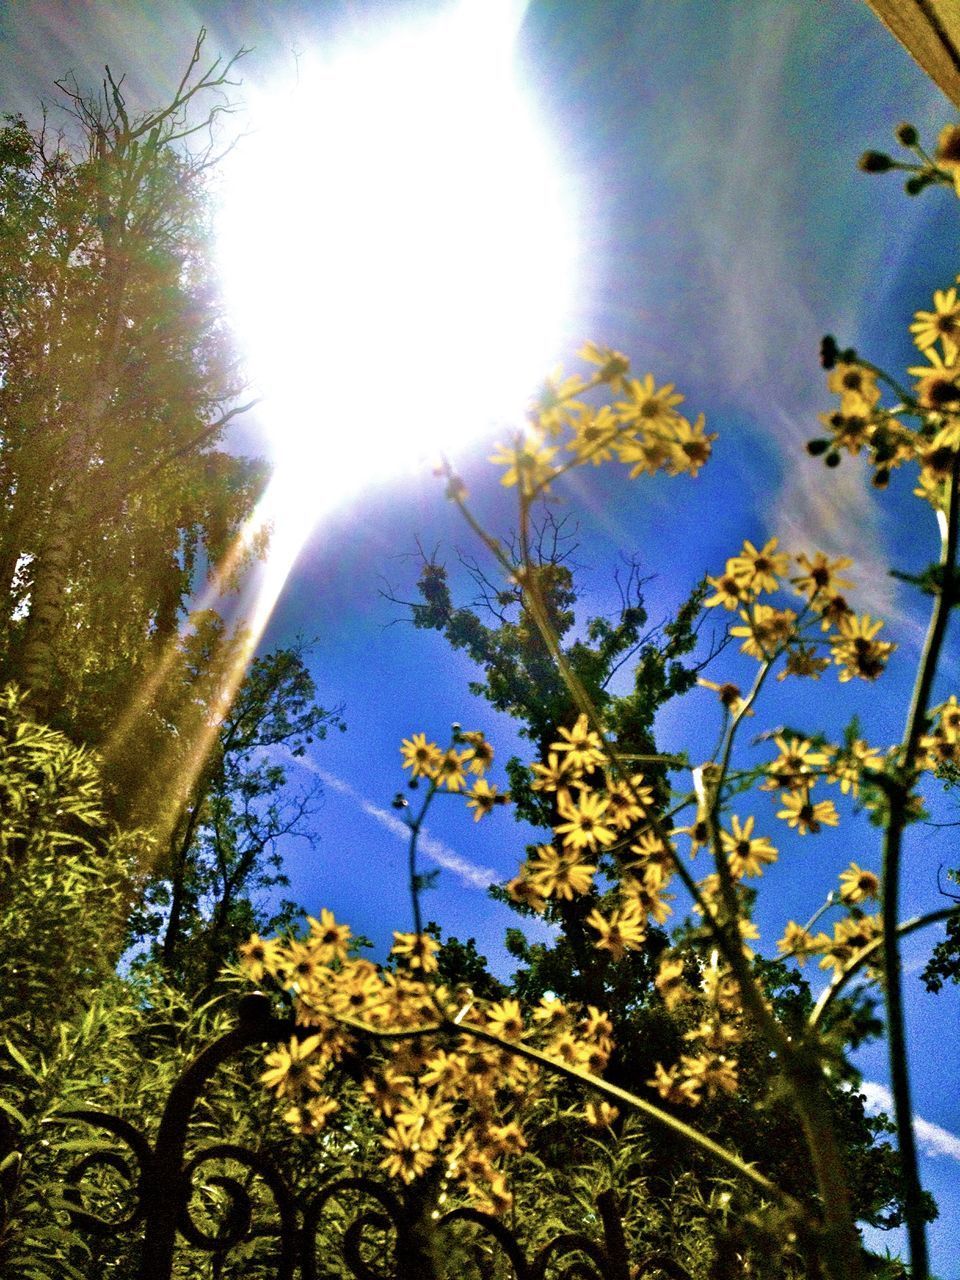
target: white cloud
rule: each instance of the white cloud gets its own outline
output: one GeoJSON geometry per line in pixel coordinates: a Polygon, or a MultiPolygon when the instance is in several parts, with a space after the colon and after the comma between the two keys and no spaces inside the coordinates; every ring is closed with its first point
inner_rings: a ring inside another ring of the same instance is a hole
{"type": "MultiPolygon", "coordinates": [[[[466,887],[484,890],[501,878],[495,869],[471,862],[422,827],[417,848],[436,865],[455,874],[466,887]]],[[[318,777],[327,787],[352,800],[361,810],[405,844],[410,838],[410,828],[396,814],[375,805],[366,799],[350,784],[319,766],[305,756],[296,758],[290,756],[290,762],[318,777]]]]}
{"type": "MultiPolygon", "coordinates": [[[[946,1129],[919,1116],[914,1116],[914,1127],[918,1143],[925,1154],[932,1157],[944,1156],[960,1161],[960,1137],[946,1129]]],[[[889,1088],[876,1082],[864,1081],[856,1090],[865,1097],[867,1111],[875,1114],[881,1111],[892,1113],[893,1107],[893,1098],[889,1088]]]]}

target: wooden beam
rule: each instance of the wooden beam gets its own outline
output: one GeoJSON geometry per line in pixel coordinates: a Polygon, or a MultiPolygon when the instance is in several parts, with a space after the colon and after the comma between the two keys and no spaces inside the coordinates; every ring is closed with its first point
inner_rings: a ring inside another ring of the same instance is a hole
{"type": "Polygon", "coordinates": [[[960,0],[866,0],[867,4],[956,107],[960,109],[960,0]]]}

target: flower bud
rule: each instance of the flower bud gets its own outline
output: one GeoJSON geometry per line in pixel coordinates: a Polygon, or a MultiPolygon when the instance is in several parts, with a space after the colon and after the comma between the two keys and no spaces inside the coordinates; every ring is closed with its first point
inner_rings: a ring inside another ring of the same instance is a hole
{"type": "Polygon", "coordinates": [[[832,335],[828,334],[822,338],[820,346],[820,362],[822,367],[826,370],[830,370],[834,368],[837,360],[838,352],[837,344],[835,339],[832,335]]]}
{"type": "Polygon", "coordinates": [[[826,456],[824,460],[826,465],[831,468],[837,467],[840,463],[840,454],[835,451],[830,451],[826,456]]]}
{"type": "Polygon", "coordinates": [[[890,156],[880,152],[870,150],[863,153],[859,160],[859,168],[865,173],[884,173],[893,167],[894,163],[890,156]]]}
{"type": "Polygon", "coordinates": [[[905,182],[904,187],[906,194],[913,196],[920,194],[931,182],[931,178],[927,175],[917,175],[910,178],[905,182]]]}
{"type": "Polygon", "coordinates": [[[918,133],[916,129],[912,124],[905,122],[900,122],[895,129],[895,135],[898,141],[905,147],[913,147],[917,145],[918,141],[918,133]]]}
{"type": "Polygon", "coordinates": [[[828,450],[830,442],[826,439],[820,438],[808,441],[806,447],[808,454],[816,458],[824,453],[828,450]]]}

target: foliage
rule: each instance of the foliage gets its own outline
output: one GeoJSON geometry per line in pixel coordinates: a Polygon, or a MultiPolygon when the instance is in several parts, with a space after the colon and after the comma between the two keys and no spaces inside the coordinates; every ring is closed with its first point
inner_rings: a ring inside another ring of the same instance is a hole
{"type": "MultiPolygon", "coordinates": [[[[234,695],[228,700],[198,776],[175,821],[165,849],[153,868],[153,884],[131,925],[131,941],[161,962],[170,981],[201,998],[210,994],[221,967],[235,956],[237,946],[255,930],[284,930],[302,913],[296,905],[285,901],[272,911],[264,907],[272,892],[288,883],[282,869],[281,841],[297,838],[312,841],[311,819],[316,812],[322,792],[318,781],[296,793],[288,782],[289,763],[303,756],[309,746],[325,737],[329,727],[345,728],[338,710],[327,711],[316,702],[316,686],[305,664],[302,642],[254,659],[234,695]]],[[[206,658],[202,654],[190,686],[195,692],[206,658]]]]}
{"type": "Polygon", "coordinates": [[[106,818],[96,762],[89,752],[72,744],[61,734],[30,719],[16,690],[9,685],[0,695],[0,805],[4,814],[0,843],[0,1022],[19,1048],[44,1047],[56,1022],[78,1009],[86,994],[108,978],[119,956],[127,910],[138,887],[135,878],[139,852],[146,837],[136,833],[121,835],[106,818]]]}
{"type": "Polygon", "coordinates": [[[200,568],[221,565],[262,484],[262,468],[218,449],[239,385],[211,277],[205,174],[216,158],[210,146],[189,150],[222,111],[222,104],[191,125],[192,103],[230,83],[228,71],[193,75],[203,41],[202,32],[184,82],[165,108],[137,119],[129,116],[121,86],[108,74],[100,99],[87,99],[69,81],[61,84],[68,107],[68,132],[31,129],[22,117],[7,118],[0,141],[0,570],[7,605],[0,626],[0,657],[4,676],[30,689],[37,710],[78,739],[99,745],[158,668],[164,645],[176,642],[177,627],[200,568]]]}

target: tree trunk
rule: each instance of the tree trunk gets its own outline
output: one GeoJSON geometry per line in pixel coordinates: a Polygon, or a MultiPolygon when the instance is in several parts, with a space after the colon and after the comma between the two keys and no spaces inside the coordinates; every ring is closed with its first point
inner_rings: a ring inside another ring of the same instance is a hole
{"type": "Polygon", "coordinates": [[[63,616],[71,562],[74,506],[69,482],[55,494],[47,524],[45,543],[37,558],[24,644],[15,667],[33,713],[41,720],[49,720],[55,663],[56,642],[63,616]]]}

